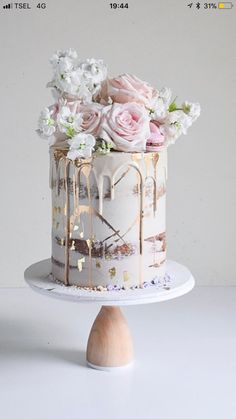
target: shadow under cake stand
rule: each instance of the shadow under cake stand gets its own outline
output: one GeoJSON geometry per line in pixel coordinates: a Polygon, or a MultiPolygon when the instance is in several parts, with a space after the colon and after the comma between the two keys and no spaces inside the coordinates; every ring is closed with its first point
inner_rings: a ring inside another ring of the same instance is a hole
{"type": "Polygon", "coordinates": [[[167,261],[167,272],[165,278],[150,286],[143,288],[125,290],[103,291],[86,290],[73,286],[66,286],[54,280],[51,274],[51,259],[46,259],[32,265],[27,268],[25,272],[25,279],[29,286],[36,292],[59,299],[80,303],[94,303],[101,304],[101,309],[94,322],[90,332],[87,347],[87,361],[88,365],[94,368],[103,370],[124,367],[130,365],[133,360],[133,344],[131,334],[128,326],[119,306],[130,305],[145,304],[169,300],[183,295],[189,292],[194,286],[195,281],[191,273],[185,266],[173,261],[167,261]]]}

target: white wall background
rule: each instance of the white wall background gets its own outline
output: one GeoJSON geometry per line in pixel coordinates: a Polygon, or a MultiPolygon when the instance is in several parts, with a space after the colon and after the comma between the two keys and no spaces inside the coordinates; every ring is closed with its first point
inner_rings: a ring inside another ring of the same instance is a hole
{"type": "Polygon", "coordinates": [[[188,137],[182,137],[169,151],[168,209],[168,256],[187,265],[193,271],[198,284],[236,285],[235,252],[235,160],[236,152],[235,129],[235,62],[233,58],[235,50],[235,10],[208,10],[200,9],[188,10],[187,1],[155,0],[129,0],[129,9],[110,10],[109,0],[70,0],[63,2],[48,0],[46,10],[35,9],[36,2],[31,2],[31,10],[17,11],[0,9],[1,61],[0,70],[1,162],[1,243],[0,286],[24,286],[23,275],[24,268],[35,261],[50,257],[50,193],[48,185],[48,145],[38,138],[34,131],[41,108],[52,102],[50,91],[44,87],[52,75],[48,60],[54,50],[75,46],[83,57],[104,58],[112,75],[130,71],[157,87],[167,85],[177,94],[180,100],[187,99],[200,102],[202,106],[202,115],[189,132],[188,137]]]}

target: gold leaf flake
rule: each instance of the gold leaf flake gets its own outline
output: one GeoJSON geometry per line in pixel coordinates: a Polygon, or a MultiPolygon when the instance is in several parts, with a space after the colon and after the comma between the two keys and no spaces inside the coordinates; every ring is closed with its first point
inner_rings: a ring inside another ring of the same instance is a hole
{"type": "Polygon", "coordinates": [[[110,276],[111,278],[115,277],[116,273],[116,269],[117,268],[113,267],[109,269],[110,276]]]}
{"type": "Polygon", "coordinates": [[[129,275],[128,271],[123,271],[123,279],[124,281],[128,281],[129,279],[129,275]]]}
{"type": "Polygon", "coordinates": [[[101,262],[98,260],[96,260],[96,266],[97,268],[101,268],[101,262]]]}
{"type": "Polygon", "coordinates": [[[79,272],[81,272],[83,267],[83,265],[81,264],[85,263],[85,258],[84,257],[80,259],[78,259],[77,264],[77,265],[79,272]]]}

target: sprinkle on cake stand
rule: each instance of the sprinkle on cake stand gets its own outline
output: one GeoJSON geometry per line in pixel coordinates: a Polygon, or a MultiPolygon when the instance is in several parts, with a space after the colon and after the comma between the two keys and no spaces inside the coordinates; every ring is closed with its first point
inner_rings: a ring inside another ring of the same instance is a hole
{"type": "Polygon", "coordinates": [[[67,287],[60,283],[54,280],[51,274],[51,260],[47,259],[34,264],[28,267],[25,272],[25,279],[29,286],[36,292],[59,299],[75,302],[86,303],[94,303],[101,304],[102,307],[95,320],[90,333],[87,346],[87,361],[88,365],[96,369],[109,370],[128,366],[133,363],[133,346],[131,334],[128,326],[119,306],[128,305],[146,304],[168,300],[181,296],[189,292],[194,286],[195,281],[192,275],[188,269],[179,263],[172,261],[167,261],[167,274],[163,280],[147,287],[127,290],[100,291],[88,290],[73,286],[67,287]]]}

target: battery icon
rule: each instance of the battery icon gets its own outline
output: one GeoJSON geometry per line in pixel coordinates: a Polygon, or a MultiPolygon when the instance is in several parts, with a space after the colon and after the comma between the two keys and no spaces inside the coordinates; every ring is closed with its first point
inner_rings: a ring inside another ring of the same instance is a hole
{"type": "Polygon", "coordinates": [[[218,3],[218,8],[221,9],[231,9],[233,7],[233,3],[231,2],[220,2],[222,3],[218,3]]]}

